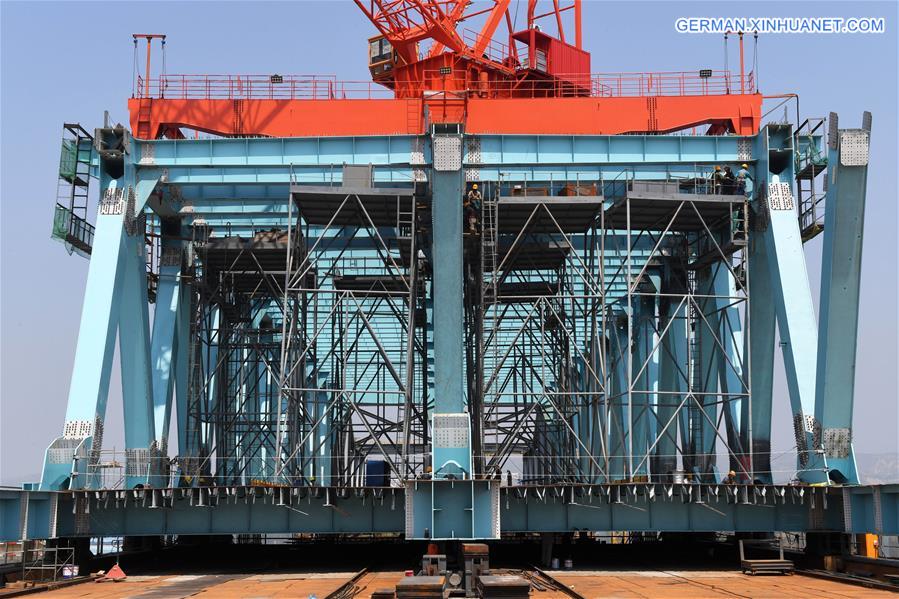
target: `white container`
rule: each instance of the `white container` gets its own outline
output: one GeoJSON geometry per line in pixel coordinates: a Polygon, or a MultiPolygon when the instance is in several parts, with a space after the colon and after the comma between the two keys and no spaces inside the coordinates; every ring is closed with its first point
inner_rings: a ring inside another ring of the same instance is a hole
{"type": "Polygon", "coordinates": [[[551,561],[551,569],[558,570],[559,568],[560,563],[558,558],[552,558],[551,561]]]}
{"type": "Polygon", "coordinates": [[[565,559],[563,563],[563,568],[566,570],[572,570],[573,568],[573,560],[571,559],[565,559]]]}

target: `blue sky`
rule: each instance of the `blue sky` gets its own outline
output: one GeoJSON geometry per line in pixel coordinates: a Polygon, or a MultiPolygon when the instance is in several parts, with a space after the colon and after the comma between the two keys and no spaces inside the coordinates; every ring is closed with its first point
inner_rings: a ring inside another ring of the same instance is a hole
{"type": "MultiPolygon", "coordinates": [[[[61,432],[88,263],[49,239],[55,196],[61,126],[64,121],[80,122],[89,130],[101,124],[105,109],[114,121],[127,122],[126,99],[131,94],[133,63],[131,32],[166,32],[168,73],[321,73],[351,80],[368,80],[366,40],[375,30],[350,0],[336,0],[328,2],[0,2],[0,289],[0,481],[9,484],[38,478],[45,446],[61,432]]],[[[860,454],[897,452],[897,238],[897,4],[893,2],[586,2],[584,10],[584,40],[595,72],[688,70],[724,67],[724,51],[721,36],[677,34],[674,19],[685,16],[884,16],[887,31],[879,35],[771,35],[760,38],[758,54],[760,86],[763,94],[800,93],[803,118],[839,112],[842,127],[859,126],[864,109],[874,113],[866,222],[855,413],[855,447],[860,454]]],[[[782,370],[778,365],[773,449],[788,450],[793,444],[782,370]]],[[[112,380],[105,447],[121,446],[120,381],[112,380]]],[[[810,279],[816,296],[820,271],[820,238],[807,246],[810,279]]],[[[736,43],[731,43],[730,68],[737,66],[736,43]]],[[[781,108],[767,118],[783,118],[781,108]]],[[[747,61],[751,63],[752,43],[747,46],[747,61]]]]}

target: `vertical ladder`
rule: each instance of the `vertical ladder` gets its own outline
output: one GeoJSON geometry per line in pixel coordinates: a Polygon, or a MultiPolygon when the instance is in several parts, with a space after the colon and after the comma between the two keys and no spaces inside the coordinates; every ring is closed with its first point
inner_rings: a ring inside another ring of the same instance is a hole
{"type": "Polygon", "coordinates": [[[140,139],[152,139],[151,123],[152,103],[152,98],[146,97],[141,97],[139,100],[138,119],[138,124],[136,137],[140,139]]]}
{"type": "Polygon", "coordinates": [[[403,209],[401,198],[398,195],[397,200],[396,224],[397,238],[403,240],[410,240],[414,232],[414,203],[416,199],[413,195],[408,210],[403,209]]]}
{"type": "Polygon", "coordinates": [[[414,135],[420,135],[422,132],[422,111],[418,99],[408,99],[406,102],[407,134],[414,135]]]}
{"type": "Polygon", "coordinates": [[[499,186],[490,186],[493,188],[484,195],[481,205],[481,242],[482,272],[490,273],[490,283],[485,282],[484,291],[484,297],[491,286],[494,287],[494,303],[497,299],[498,294],[495,288],[497,277],[496,273],[497,263],[497,246],[498,238],[497,223],[498,217],[497,210],[498,202],[499,186]]]}

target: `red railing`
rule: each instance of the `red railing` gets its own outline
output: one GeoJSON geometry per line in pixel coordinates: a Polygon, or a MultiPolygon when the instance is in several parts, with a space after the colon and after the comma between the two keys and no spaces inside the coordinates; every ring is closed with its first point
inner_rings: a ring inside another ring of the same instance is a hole
{"type": "Polygon", "coordinates": [[[334,76],[306,75],[264,76],[259,75],[166,75],[151,79],[146,87],[142,78],[137,79],[137,97],[180,99],[305,99],[323,100],[351,98],[393,98],[393,92],[371,81],[338,81],[334,76]]]}
{"type": "MultiPolygon", "coordinates": [[[[430,78],[436,91],[447,90],[483,97],[553,97],[576,96],[606,97],[678,96],[728,95],[741,93],[739,77],[725,71],[713,71],[706,77],[694,72],[626,73],[559,75],[554,80],[492,81],[487,83],[437,76],[430,78]]],[[[334,76],[306,75],[269,76],[265,75],[167,75],[151,79],[148,86],[141,77],[137,79],[137,97],[180,99],[279,99],[283,100],[386,99],[395,97],[393,91],[371,81],[338,81],[334,76]]],[[[754,73],[748,73],[742,85],[746,94],[755,93],[754,73]]],[[[416,89],[421,87],[421,82],[397,82],[397,89],[416,89]]]]}
{"type": "MultiPolygon", "coordinates": [[[[712,71],[707,77],[703,77],[697,72],[622,73],[591,75],[591,95],[599,97],[719,95],[739,94],[741,90],[739,76],[726,71],[712,71]]],[[[754,93],[753,73],[746,76],[743,88],[746,93],[754,93]]]]}

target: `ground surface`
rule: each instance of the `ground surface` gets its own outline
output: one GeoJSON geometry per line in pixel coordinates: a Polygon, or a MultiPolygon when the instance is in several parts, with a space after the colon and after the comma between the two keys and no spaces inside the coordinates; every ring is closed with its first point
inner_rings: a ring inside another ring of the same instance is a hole
{"type": "MultiPolygon", "coordinates": [[[[893,593],[798,575],[788,576],[771,575],[749,576],[735,571],[707,570],[672,571],[593,570],[588,571],[552,572],[554,577],[587,598],[707,598],[730,597],[775,598],[830,597],[834,598],[895,597],[893,593]]],[[[179,599],[189,597],[275,599],[286,598],[303,599],[312,596],[322,599],[353,576],[354,572],[321,573],[167,575],[130,576],[127,581],[116,583],[86,583],[37,595],[51,599],[97,598],[102,599],[179,599]]],[[[357,597],[367,597],[376,589],[391,588],[402,575],[399,571],[372,572],[359,580],[360,591],[357,597]]],[[[561,592],[539,592],[533,591],[530,596],[539,599],[553,599],[565,597],[561,592]]]]}

